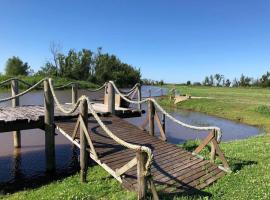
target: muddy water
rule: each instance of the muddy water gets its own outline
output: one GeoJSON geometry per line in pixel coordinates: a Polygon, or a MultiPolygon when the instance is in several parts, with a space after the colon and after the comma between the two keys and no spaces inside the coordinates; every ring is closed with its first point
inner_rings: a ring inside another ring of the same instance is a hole
{"type": "MultiPolygon", "coordinates": [[[[12,133],[0,133],[0,193],[12,192],[21,189],[30,187],[32,188],[49,181],[67,176],[75,172],[79,169],[78,160],[78,150],[74,149],[68,140],[59,133],[56,137],[56,172],[53,176],[45,174],[45,160],[44,137],[44,131],[37,129],[22,131],[22,148],[18,150],[14,150],[13,146],[12,133]]],[[[187,123],[200,126],[204,125],[205,126],[213,125],[218,126],[223,130],[223,140],[231,140],[244,138],[261,133],[261,130],[253,127],[237,123],[227,120],[198,113],[179,110],[170,110],[170,113],[178,119],[187,123]]],[[[176,143],[181,143],[189,139],[202,138],[206,136],[207,132],[199,132],[181,127],[168,120],[166,122],[166,132],[169,142],[176,143]]],[[[35,91],[20,98],[21,105],[43,105],[43,93],[40,91],[35,91]]],[[[142,95],[147,96],[151,95],[156,96],[162,95],[167,93],[166,89],[161,90],[157,87],[142,86],[142,95]],[[150,88],[152,92],[148,92],[150,88]]],[[[61,102],[70,102],[71,100],[70,90],[58,91],[57,94],[61,102]]],[[[80,91],[78,95],[85,94],[94,99],[100,98],[103,93],[91,93],[84,91],[80,91]]],[[[145,114],[141,117],[126,120],[136,125],[141,125],[145,117],[145,114]]],[[[10,93],[0,93],[0,98],[8,97],[10,93]]],[[[2,103],[0,106],[5,106],[10,105],[10,103],[2,103]]]]}

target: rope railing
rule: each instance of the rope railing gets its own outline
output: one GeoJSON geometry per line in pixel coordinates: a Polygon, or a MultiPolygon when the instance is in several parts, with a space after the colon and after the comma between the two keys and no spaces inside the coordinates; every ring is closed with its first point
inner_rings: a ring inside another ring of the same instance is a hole
{"type": "Polygon", "coordinates": [[[88,97],[84,95],[80,97],[77,101],[72,107],[73,108],[69,109],[68,110],[63,107],[57,98],[54,88],[53,89],[52,79],[49,79],[49,83],[53,98],[56,104],[56,105],[60,111],[66,114],[70,114],[76,111],[80,104],[83,100],[86,100],[88,104],[88,108],[95,119],[105,132],[108,135],[116,142],[121,145],[127,148],[137,151],[142,151],[146,153],[147,153],[148,157],[145,168],[146,168],[145,176],[148,172],[152,162],[153,156],[151,149],[145,146],[137,145],[129,143],[121,139],[114,134],[112,133],[114,132],[110,131],[102,121],[91,104],[91,103],[88,97]]]}
{"type": "Polygon", "coordinates": [[[96,92],[101,90],[106,87],[107,83],[106,81],[102,86],[96,89],[83,89],[90,92],[96,92]]]}
{"type": "Polygon", "coordinates": [[[10,78],[1,82],[0,81],[0,86],[6,85],[8,83],[13,80],[18,79],[16,78],[12,77],[14,78],[10,78]]]}
{"type": "Polygon", "coordinates": [[[48,78],[45,78],[41,80],[40,81],[33,85],[29,88],[22,92],[15,95],[14,96],[2,99],[0,99],[0,103],[14,99],[24,95],[29,92],[31,91],[40,85],[43,81],[47,79],[48,78]]]}
{"type": "Polygon", "coordinates": [[[115,90],[120,96],[122,98],[126,101],[132,104],[140,104],[145,103],[151,101],[152,101],[155,106],[156,106],[158,110],[164,114],[170,119],[174,122],[184,127],[196,130],[212,130],[217,132],[217,139],[218,143],[221,139],[222,135],[221,129],[219,127],[213,126],[203,127],[191,125],[185,123],[177,119],[167,112],[159,105],[155,99],[151,98],[147,98],[143,100],[139,101],[134,101],[127,98],[126,97],[126,96],[122,94],[116,86],[113,81],[110,81],[110,82],[113,86],[115,90]]]}

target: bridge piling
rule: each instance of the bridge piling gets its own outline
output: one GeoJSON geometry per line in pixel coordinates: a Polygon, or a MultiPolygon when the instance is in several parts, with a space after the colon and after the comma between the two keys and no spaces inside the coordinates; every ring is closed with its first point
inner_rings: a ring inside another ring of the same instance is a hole
{"type": "MultiPolygon", "coordinates": [[[[138,101],[141,101],[142,100],[141,91],[141,84],[138,84],[137,88],[138,92],[137,90],[137,95],[138,101]]],[[[141,110],[141,104],[138,104],[138,110],[141,110]]]]}
{"type": "MultiPolygon", "coordinates": [[[[87,142],[85,134],[83,129],[81,125],[80,128],[80,164],[81,180],[82,182],[86,182],[87,171],[88,165],[88,154],[86,148],[87,144],[86,144],[87,142]]],[[[87,102],[85,99],[81,102],[80,109],[80,114],[87,129],[88,129],[88,107],[87,102]]]]}
{"type": "Polygon", "coordinates": [[[72,104],[75,104],[77,102],[78,98],[78,84],[77,83],[73,83],[72,86],[72,104]]]}
{"type": "Polygon", "coordinates": [[[146,169],[145,170],[146,159],[147,161],[147,156],[145,152],[139,151],[138,151],[136,155],[137,159],[137,184],[138,186],[137,190],[138,196],[138,200],[144,200],[146,197],[146,191],[147,187],[146,178],[144,173],[146,169]]]}
{"type": "Polygon", "coordinates": [[[155,131],[154,124],[155,108],[153,103],[152,101],[148,101],[148,115],[149,121],[148,119],[149,123],[149,134],[153,136],[154,136],[154,129],[155,131]]]}
{"type": "Polygon", "coordinates": [[[112,84],[112,83],[109,82],[108,85],[108,112],[110,112],[113,116],[115,113],[115,90],[112,84]]]}
{"type": "Polygon", "coordinates": [[[51,172],[55,170],[55,135],[54,116],[54,101],[48,80],[44,80],[44,106],[45,114],[44,118],[45,140],[45,144],[46,164],[46,168],[48,172],[51,172]]]}
{"type": "MultiPolygon", "coordinates": [[[[13,135],[14,147],[16,148],[20,148],[21,146],[21,135],[20,131],[13,131],[13,135]]],[[[11,82],[11,93],[13,97],[16,96],[19,92],[18,81],[17,79],[13,79],[11,82]]],[[[19,97],[15,97],[17,98],[12,99],[12,107],[16,107],[19,106],[19,97]]]]}

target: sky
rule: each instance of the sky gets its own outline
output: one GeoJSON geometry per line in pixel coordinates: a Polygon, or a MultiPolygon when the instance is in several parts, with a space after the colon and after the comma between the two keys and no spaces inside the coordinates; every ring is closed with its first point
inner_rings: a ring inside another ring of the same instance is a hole
{"type": "Polygon", "coordinates": [[[163,80],[170,83],[180,83],[188,81],[202,81],[206,75],[219,73],[230,79],[238,77],[242,74],[257,78],[270,69],[270,0],[264,0],[186,0],[146,0],[98,0],[94,1],[88,0],[46,0],[42,1],[30,0],[0,0],[0,72],[3,73],[7,59],[13,56],[19,56],[24,62],[28,62],[35,72],[47,61],[51,59],[49,48],[52,41],[60,45],[64,54],[70,49],[80,50],[86,48],[95,51],[98,47],[102,47],[104,52],[117,55],[122,61],[141,69],[142,77],[157,80],[163,80]]]}

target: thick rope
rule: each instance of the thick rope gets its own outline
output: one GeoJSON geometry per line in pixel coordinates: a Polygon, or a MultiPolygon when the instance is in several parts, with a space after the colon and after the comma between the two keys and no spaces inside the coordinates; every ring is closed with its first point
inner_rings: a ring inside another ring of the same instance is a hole
{"type": "Polygon", "coordinates": [[[5,85],[9,82],[16,79],[17,78],[10,78],[6,80],[1,82],[0,85],[0,86],[5,85]]]}
{"type": "Polygon", "coordinates": [[[151,149],[145,146],[142,146],[129,143],[121,139],[111,132],[102,121],[95,111],[89,100],[85,95],[84,97],[88,103],[88,107],[90,111],[94,117],[97,121],[98,123],[106,133],[108,135],[115,141],[119,144],[127,148],[137,151],[142,151],[146,153],[147,153],[148,157],[145,167],[146,168],[145,175],[148,175],[149,170],[153,159],[153,155],[151,149]]]}
{"type": "Polygon", "coordinates": [[[61,104],[57,98],[52,82],[52,80],[53,79],[49,78],[49,84],[52,95],[57,106],[60,111],[66,114],[69,114],[74,113],[80,104],[80,103],[83,98],[81,96],[77,101],[72,107],[73,108],[68,109],[65,109],[61,104]]]}
{"type": "Polygon", "coordinates": [[[116,86],[113,81],[110,81],[110,82],[113,86],[115,90],[120,96],[122,98],[128,102],[134,104],[141,104],[150,101],[152,101],[158,109],[159,110],[164,114],[170,119],[174,122],[184,127],[196,130],[215,130],[217,133],[217,141],[220,142],[222,135],[221,129],[218,127],[212,126],[206,127],[202,127],[190,125],[183,122],[175,118],[167,112],[158,104],[156,100],[152,98],[148,98],[140,101],[133,101],[127,98],[122,94],[121,94],[119,90],[116,86]]]}
{"type": "Polygon", "coordinates": [[[139,84],[140,83],[136,83],[132,88],[127,91],[123,91],[119,90],[120,92],[126,94],[124,95],[129,96],[128,94],[132,94],[135,89],[137,89],[137,88],[139,84]]]}
{"type": "Polygon", "coordinates": [[[40,85],[44,80],[46,80],[46,78],[41,80],[26,90],[14,96],[2,99],[0,99],[0,103],[14,99],[24,95],[25,94],[29,92],[40,85]]]}
{"type": "Polygon", "coordinates": [[[100,90],[101,90],[106,87],[107,83],[104,83],[102,86],[96,89],[83,89],[90,92],[96,92],[100,90]]]}
{"type": "Polygon", "coordinates": [[[54,89],[62,89],[67,87],[73,84],[76,84],[76,82],[71,82],[64,85],[56,86],[54,86],[54,89]]]}
{"type": "Polygon", "coordinates": [[[78,107],[83,100],[86,100],[88,104],[88,109],[89,109],[91,113],[97,121],[98,123],[106,133],[107,134],[115,141],[121,145],[127,148],[132,149],[138,151],[142,151],[147,153],[148,157],[146,164],[146,169],[145,174],[146,176],[148,172],[152,162],[153,156],[151,149],[147,147],[133,144],[126,142],[118,137],[110,131],[102,121],[95,111],[89,99],[89,98],[84,95],[80,97],[76,103],[71,109],[67,110],[64,108],[62,106],[56,96],[51,79],[49,79],[49,84],[54,100],[55,101],[57,106],[60,111],[66,114],[70,114],[74,112],[78,107]]]}

